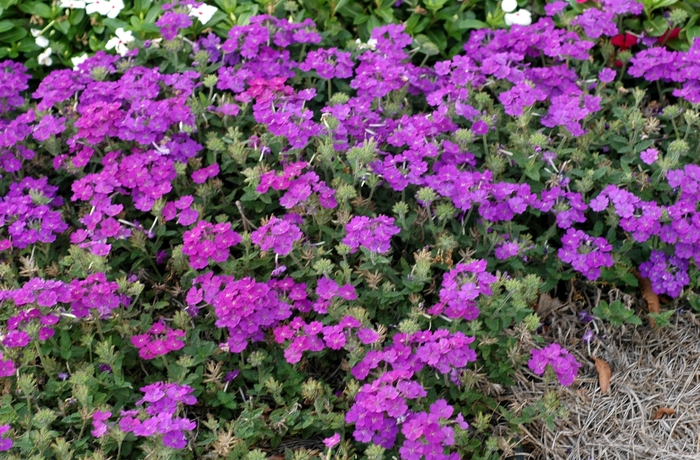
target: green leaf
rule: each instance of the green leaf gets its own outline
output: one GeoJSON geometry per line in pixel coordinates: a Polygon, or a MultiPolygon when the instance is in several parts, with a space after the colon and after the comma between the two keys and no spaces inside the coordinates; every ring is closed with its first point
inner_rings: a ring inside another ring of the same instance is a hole
{"type": "Polygon", "coordinates": [[[28,14],[35,15],[44,18],[50,18],[52,13],[51,8],[47,5],[43,3],[35,2],[23,2],[17,6],[20,10],[28,14]]]}
{"type": "Polygon", "coordinates": [[[700,26],[693,26],[686,30],[686,34],[687,38],[692,39],[697,38],[695,37],[700,37],[700,26]]]}
{"type": "Polygon", "coordinates": [[[59,22],[56,22],[54,27],[65,35],[69,35],[69,31],[72,24],[68,21],[63,21],[59,22]]]}
{"type": "Polygon", "coordinates": [[[393,23],[395,18],[394,17],[393,12],[391,8],[383,8],[375,10],[375,14],[379,17],[385,22],[388,23],[393,23]]]}
{"type": "Polygon", "coordinates": [[[126,28],[128,25],[125,21],[117,19],[108,18],[103,20],[103,23],[112,30],[116,30],[120,28],[126,28]]]}
{"type": "Polygon", "coordinates": [[[445,51],[447,44],[447,40],[445,34],[440,30],[431,29],[425,33],[435,45],[437,45],[441,52],[445,51]]]}
{"type": "Polygon", "coordinates": [[[1,21],[0,22],[0,33],[2,33],[10,30],[14,27],[14,23],[12,21],[8,20],[3,20],[1,21]]]}
{"type": "Polygon", "coordinates": [[[350,0],[339,0],[335,5],[333,11],[335,13],[336,13],[346,5],[349,1],[350,0]]]}
{"type": "Polygon", "coordinates": [[[656,9],[661,8],[667,7],[677,3],[678,0],[652,0],[652,10],[656,9]]]}
{"type": "Polygon", "coordinates": [[[669,25],[667,20],[662,16],[658,16],[653,19],[644,21],[643,25],[644,29],[650,36],[655,37],[659,37],[663,35],[668,29],[669,25]]]}
{"type": "Polygon", "coordinates": [[[353,21],[353,25],[358,25],[366,23],[370,18],[370,16],[368,15],[363,14],[361,15],[356,15],[353,21]]]}
{"type": "Polygon", "coordinates": [[[367,33],[370,34],[372,30],[382,25],[378,18],[373,15],[368,18],[366,28],[367,26],[367,33]]]}
{"type": "Polygon", "coordinates": [[[459,29],[465,30],[476,29],[481,29],[489,27],[486,23],[476,19],[465,19],[457,22],[456,24],[459,29]]]}
{"type": "Polygon", "coordinates": [[[134,0],[133,12],[138,13],[145,13],[148,11],[152,4],[152,0],[134,0]]]}
{"type": "Polygon", "coordinates": [[[16,43],[29,34],[28,33],[27,30],[22,28],[15,28],[11,30],[0,34],[0,42],[11,43],[16,43]]]}

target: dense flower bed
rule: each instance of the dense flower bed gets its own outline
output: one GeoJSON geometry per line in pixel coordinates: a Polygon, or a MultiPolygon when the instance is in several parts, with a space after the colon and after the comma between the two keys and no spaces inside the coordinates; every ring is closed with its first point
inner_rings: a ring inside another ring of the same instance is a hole
{"type": "MultiPolygon", "coordinates": [[[[343,48],[327,47],[313,23],[260,15],[231,28],[225,41],[212,33],[187,35],[194,21],[208,22],[205,4],[184,0],[167,5],[156,23],[163,38],[141,41],[122,27],[111,44],[68,69],[53,70],[30,91],[30,74],[21,62],[0,62],[0,277],[0,379],[0,448],[14,458],[104,458],[263,458],[291,439],[305,439],[311,447],[290,452],[291,457],[498,458],[500,435],[517,441],[517,425],[567,414],[556,398],[558,385],[573,385],[582,366],[565,349],[602,339],[589,334],[566,344],[544,344],[536,332],[544,325],[533,310],[537,297],[576,277],[631,291],[647,279],[657,295],[695,298],[700,247],[698,124],[700,41],[676,52],[657,39],[619,45],[618,22],[639,15],[645,6],[632,0],[594,3],[569,22],[565,2],[547,4],[545,17],[533,18],[506,1],[499,12],[513,27],[473,31],[457,56],[429,63],[415,61],[416,43],[400,24],[375,27],[366,41],[351,41],[343,48]],[[497,396],[518,370],[555,383],[538,404],[517,409],[500,406],[497,396]]],[[[623,305],[609,306],[630,324],[641,320],[623,305]]],[[[661,326],[671,312],[650,315],[661,326]]]]}

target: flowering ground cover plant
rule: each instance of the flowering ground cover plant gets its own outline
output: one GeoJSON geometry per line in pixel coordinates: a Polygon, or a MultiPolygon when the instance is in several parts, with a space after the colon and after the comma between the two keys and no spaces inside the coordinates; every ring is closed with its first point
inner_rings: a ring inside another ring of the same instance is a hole
{"type": "MultiPolygon", "coordinates": [[[[126,23],[110,45],[69,68],[56,69],[34,83],[25,64],[9,60],[0,62],[0,389],[0,449],[10,458],[262,458],[282,454],[290,458],[498,458],[505,445],[518,442],[518,425],[567,416],[556,392],[592,366],[575,360],[566,349],[604,339],[591,334],[564,344],[542,343],[536,298],[577,278],[633,292],[643,280],[658,295],[696,305],[700,241],[698,135],[700,93],[697,66],[700,41],[683,50],[671,50],[666,42],[648,39],[617,50],[618,23],[638,18],[646,4],[610,1],[582,6],[551,3],[528,23],[509,16],[509,28],[474,30],[454,58],[427,60],[415,54],[422,44],[397,23],[373,28],[367,39],[340,47],[327,45],[313,23],[260,14],[226,31],[226,39],[191,28],[204,4],[183,0],[163,5],[155,22],[160,38],[140,39],[126,23]],[[517,370],[551,385],[536,404],[515,408],[500,403],[517,370]]],[[[619,302],[592,312],[637,325],[642,319],[619,302]]],[[[503,2],[499,15],[518,13],[517,2],[503,2]]],[[[650,315],[660,326],[669,312],[650,315]]]]}

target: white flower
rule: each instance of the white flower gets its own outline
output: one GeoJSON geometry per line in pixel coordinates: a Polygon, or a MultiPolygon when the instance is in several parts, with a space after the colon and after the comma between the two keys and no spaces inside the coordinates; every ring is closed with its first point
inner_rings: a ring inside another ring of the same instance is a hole
{"type": "Polygon", "coordinates": [[[502,10],[506,13],[511,13],[516,10],[517,6],[518,8],[517,0],[503,0],[501,4],[501,6],[502,10]]]}
{"type": "Polygon", "coordinates": [[[110,49],[115,48],[119,55],[123,56],[129,51],[127,44],[133,42],[134,38],[131,31],[126,31],[122,28],[116,29],[116,37],[113,37],[106,43],[105,48],[109,50],[110,49]]]}
{"type": "Polygon", "coordinates": [[[43,65],[48,66],[52,65],[52,60],[50,56],[52,52],[51,48],[47,48],[45,51],[38,55],[37,60],[40,65],[43,65]]]}
{"type": "Polygon", "coordinates": [[[60,8],[82,9],[86,7],[86,2],[83,0],[61,0],[61,2],[59,5],[60,8]]]}
{"type": "Polygon", "coordinates": [[[532,16],[530,11],[524,9],[520,9],[514,13],[509,13],[505,14],[504,18],[506,26],[516,25],[529,26],[532,22],[532,16]]]}
{"type": "Polygon", "coordinates": [[[96,12],[103,16],[108,14],[111,10],[111,2],[108,0],[86,0],[87,4],[85,8],[88,15],[96,12]]]}
{"type": "Polygon", "coordinates": [[[73,65],[74,70],[77,70],[77,67],[82,63],[88,59],[88,55],[85,53],[82,55],[71,58],[71,61],[73,65]]]}
{"type": "Polygon", "coordinates": [[[43,48],[47,48],[50,44],[49,40],[45,37],[41,35],[41,31],[37,29],[31,29],[31,33],[34,38],[35,36],[35,42],[39,47],[43,48]]]}
{"type": "Polygon", "coordinates": [[[123,0],[111,0],[108,4],[108,8],[109,8],[108,12],[106,14],[107,17],[112,18],[116,18],[117,16],[125,6],[123,0]]]}
{"type": "Polygon", "coordinates": [[[372,38],[370,39],[369,39],[367,43],[362,43],[360,39],[357,39],[356,42],[358,49],[363,50],[367,49],[374,50],[376,49],[377,41],[376,39],[372,38]]]}
{"type": "Polygon", "coordinates": [[[208,5],[203,3],[200,7],[194,8],[189,4],[189,16],[198,18],[201,24],[205,24],[210,21],[212,17],[218,10],[215,6],[208,5]]]}

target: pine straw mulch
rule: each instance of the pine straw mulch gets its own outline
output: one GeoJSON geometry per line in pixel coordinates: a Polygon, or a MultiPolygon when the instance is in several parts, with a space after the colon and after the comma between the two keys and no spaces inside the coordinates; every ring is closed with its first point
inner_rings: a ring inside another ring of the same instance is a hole
{"type": "MultiPolygon", "coordinates": [[[[522,427],[526,432],[520,443],[529,453],[518,453],[517,459],[570,460],[609,459],[642,460],[651,459],[700,460],[700,321],[691,313],[683,313],[671,318],[675,326],[660,329],[651,327],[646,319],[642,326],[625,326],[618,328],[596,321],[602,340],[595,340],[589,348],[581,339],[587,327],[577,316],[578,311],[591,308],[603,298],[610,301],[618,298],[630,306],[636,306],[638,316],[644,317],[638,299],[614,290],[604,295],[600,290],[587,288],[585,296],[563,302],[547,297],[541,298],[538,312],[550,326],[544,336],[547,344],[555,341],[570,350],[583,365],[574,383],[569,387],[558,390],[560,401],[571,412],[567,420],[555,420],[555,430],[549,430],[542,421],[522,427]],[[612,369],[609,390],[602,395],[593,357],[605,360],[612,369]],[[661,408],[669,408],[674,411],[670,416],[656,413],[661,408]]],[[[541,397],[547,388],[546,384],[526,368],[516,375],[516,383],[505,397],[512,408],[521,407],[541,397]]],[[[549,390],[559,387],[550,383],[549,390]]]]}

